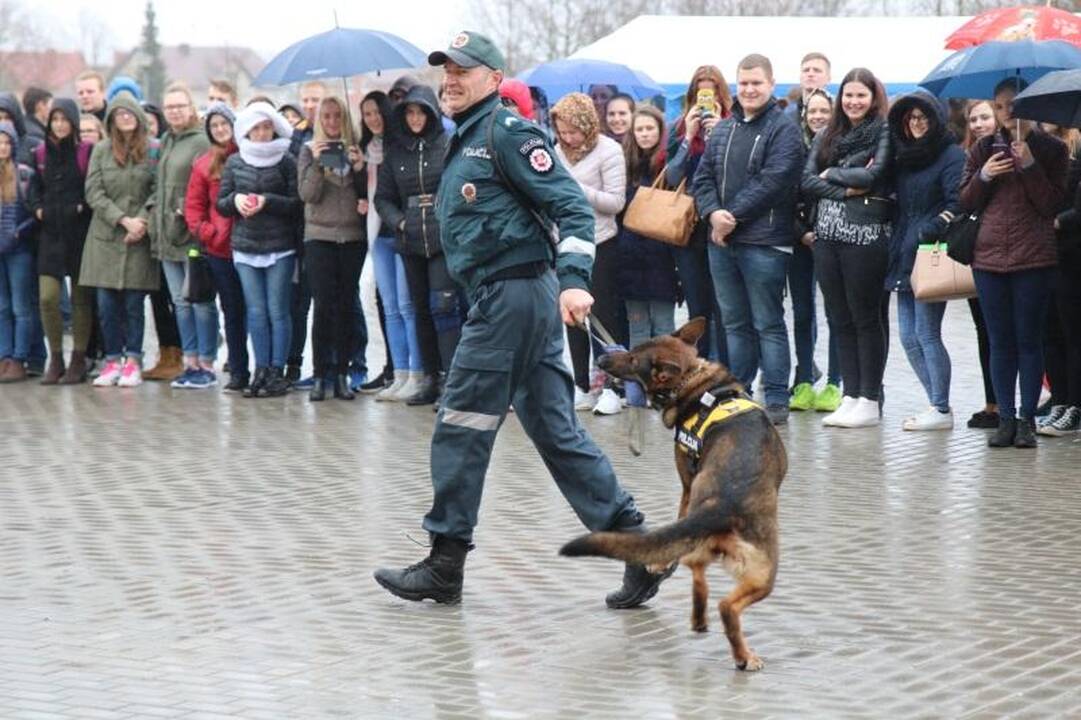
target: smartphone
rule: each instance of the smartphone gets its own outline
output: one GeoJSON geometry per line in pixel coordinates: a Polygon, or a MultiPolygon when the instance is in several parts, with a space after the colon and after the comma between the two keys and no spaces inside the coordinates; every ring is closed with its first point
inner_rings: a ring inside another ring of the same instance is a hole
{"type": "Polygon", "coordinates": [[[1006,157],[1011,157],[1011,147],[1001,132],[995,134],[991,147],[992,154],[1003,153],[1006,157]]]}
{"type": "Polygon", "coordinates": [[[711,115],[715,114],[716,106],[715,92],[711,89],[698,89],[696,97],[696,105],[700,110],[703,115],[711,115]]]}
{"type": "Polygon", "coordinates": [[[320,156],[319,161],[321,166],[331,169],[337,169],[345,167],[347,163],[345,151],[343,142],[337,141],[328,141],[320,156]]]}

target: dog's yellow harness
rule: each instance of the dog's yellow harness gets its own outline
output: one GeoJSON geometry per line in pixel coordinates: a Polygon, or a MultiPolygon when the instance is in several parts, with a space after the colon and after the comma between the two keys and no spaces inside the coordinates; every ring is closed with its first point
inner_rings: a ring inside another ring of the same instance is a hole
{"type": "Polygon", "coordinates": [[[698,413],[690,417],[677,427],[675,439],[680,450],[686,454],[691,462],[693,471],[697,472],[697,465],[700,460],[705,436],[711,428],[751,411],[763,409],[760,405],[745,397],[738,396],[720,401],[708,391],[701,398],[701,407],[698,413]]]}

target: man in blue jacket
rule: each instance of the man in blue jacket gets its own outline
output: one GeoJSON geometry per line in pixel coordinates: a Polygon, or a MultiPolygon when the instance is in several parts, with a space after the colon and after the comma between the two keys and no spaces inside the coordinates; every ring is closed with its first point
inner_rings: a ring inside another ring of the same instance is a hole
{"type": "Polygon", "coordinates": [[[731,372],[749,389],[761,365],[768,415],[775,425],[788,421],[790,354],[782,300],[792,250],[795,203],[805,153],[798,126],[773,99],[774,81],[769,59],[755,53],[741,60],[737,74],[737,105],[732,116],[715,126],[694,179],[694,194],[699,215],[711,226],[710,267],[725,328],[731,372]]]}

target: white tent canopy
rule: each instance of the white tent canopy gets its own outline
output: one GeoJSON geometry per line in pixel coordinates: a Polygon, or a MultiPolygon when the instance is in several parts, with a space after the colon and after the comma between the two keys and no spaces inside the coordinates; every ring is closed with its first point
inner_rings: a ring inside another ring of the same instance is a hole
{"type": "Polygon", "coordinates": [[[886,84],[916,84],[952,51],[944,50],[946,37],[971,18],[954,16],[852,17],[831,18],[816,17],[641,16],[595,42],[578,50],[572,57],[620,62],[645,72],[656,82],[666,85],[686,84],[697,67],[704,64],[718,65],[729,82],[734,84],[736,66],[741,58],[752,53],[762,53],[771,59],[776,81],[782,85],[798,83],[799,63],[806,52],[821,51],[831,59],[833,83],[838,83],[848,70],[859,65],[870,69],[886,84]]]}

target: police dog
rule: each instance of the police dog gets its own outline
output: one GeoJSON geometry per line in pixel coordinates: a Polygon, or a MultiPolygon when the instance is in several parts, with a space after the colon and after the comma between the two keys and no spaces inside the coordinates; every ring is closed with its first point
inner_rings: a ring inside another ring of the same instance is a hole
{"type": "MultiPolygon", "coordinates": [[[[565,545],[559,553],[566,556],[603,556],[646,565],[656,571],[678,560],[691,569],[693,576],[691,627],[701,633],[708,629],[706,610],[708,598],[706,568],[718,558],[736,581],[736,586],[719,604],[719,613],[738,669],[757,672],[764,662],[750,650],[741,628],[741,612],[769,595],[773,587],[778,563],[777,498],[788,465],[783,443],[763,410],[741,400],[743,410],[723,421],[706,426],[696,458],[677,443],[675,458],[683,489],[676,522],[643,535],[602,531],[585,535],[565,545]]],[[[600,367],[615,377],[640,382],[668,428],[682,428],[688,420],[700,417],[729,398],[743,397],[744,389],[724,366],[697,358],[696,343],[705,330],[705,319],[696,317],[670,336],[657,337],[627,352],[611,353],[600,358],[600,367]]]]}

